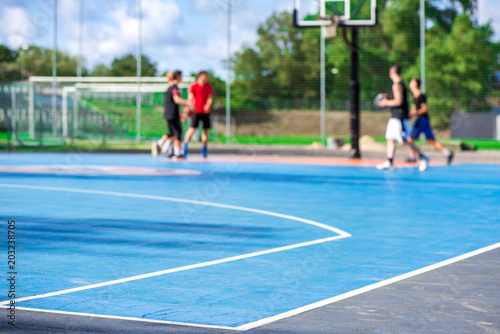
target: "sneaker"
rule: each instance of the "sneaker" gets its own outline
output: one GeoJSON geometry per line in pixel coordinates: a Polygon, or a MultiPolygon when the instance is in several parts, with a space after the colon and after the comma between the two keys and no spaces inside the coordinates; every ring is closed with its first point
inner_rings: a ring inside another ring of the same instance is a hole
{"type": "Polygon", "coordinates": [[[152,142],[151,145],[151,155],[156,158],[158,156],[160,149],[157,143],[158,142],[152,142]]]}
{"type": "Polygon", "coordinates": [[[390,161],[386,160],[384,163],[380,164],[379,164],[375,167],[379,170],[387,170],[392,171],[394,168],[390,161]]]}
{"type": "Polygon", "coordinates": [[[187,158],[188,149],[188,145],[189,144],[185,143],[184,142],[183,147],[181,155],[183,158],[187,158]]]}
{"type": "Polygon", "coordinates": [[[404,162],[409,163],[413,163],[417,162],[417,159],[416,158],[412,158],[410,157],[404,162]]]}
{"type": "Polygon", "coordinates": [[[203,158],[207,158],[207,146],[203,146],[201,154],[203,158]]]}
{"type": "Polygon", "coordinates": [[[171,158],[175,156],[174,153],[173,149],[171,149],[166,152],[166,156],[167,158],[171,158]]]}
{"type": "Polygon", "coordinates": [[[454,158],[454,152],[450,152],[450,154],[447,159],[447,165],[451,165],[452,162],[454,158]]]}
{"type": "Polygon", "coordinates": [[[418,170],[421,172],[424,172],[428,167],[429,159],[430,161],[429,157],[425,156],[421,158],[420,163],[418,170]]]}
{"type": "Polygon", "coordinates": [[[165,153],[168,158],[174,157],[173,156],[175,155],[174,148],[172,144],[171,144],[166,148],[165,153]]]}
{"type": "Polygon", "coordinates": [[[161,149],[161,154],[166,154],[168,156],[173,150],[173,142],[167,140],[163,145],[161,149]]]}

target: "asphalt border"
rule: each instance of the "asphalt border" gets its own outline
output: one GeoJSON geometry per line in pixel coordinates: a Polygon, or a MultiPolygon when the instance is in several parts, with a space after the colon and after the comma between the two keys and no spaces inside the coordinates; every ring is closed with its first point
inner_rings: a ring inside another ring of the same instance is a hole
{"type": "MultiPolygon", "coordinates": [[[[258,334],[281,334],[366,333],[500,333],[500,252],[500,247],[487,252],[441,267],[401,281],[288,318],[271,323],[241,333],[258,334]]],[[[0,333],[11,333],[32,334],[36,333],[57,334],[105,333],[114,334],[144,333],[159,334],[169,333],[216,334],[239,333],[231,330],[215,329],[93,317],[60,314],[23,310],[16,310],[16,327],[7,324],[7,310],[3,309],[1,313],[0,333]]]]}
{"type": "MultiPolygon", "coordinates": [[[[255,156],[304,157],[323,157],[342,158],[349,159],[349,152],[344,150],[321,147],[313,148],[309,146],[267,145],[250,145],[216,144],[209,146],[209,156],[229,156],[233,155],[250,157],[255,156]]],[[[500,150],[479,150],[475,151],[454,151],[455,156],[454,163],[500,164],[500,150]]],[[[151,154],[148,150],[129,149],[119,150],[97,150],[93,151],[77,150],[68,149],[67,151],[52,152],[48,151],[33,152],[29,151],[4,151],[0,153],[7,154],[28,154],[32,153],[61,154],[140,154],[151,154]]],[[[385,150],[361,150],[361,159],[378,160],[384,160],[386,156],[385,150]]],[[[424,152],[431,157],[431,166],[433,162],[445,162],[446,160],[442,154],[434,149],[423,148],[424,152]]],[[[407,156],[407,149],[403,147],[398,147],[396,154],[395,160],[400,161],[406,160],[407,156]]],[[[194,143],[189,147],[190,156],[199,156],[201,152],[201,147],[198,143],[194,143]]]]}
{"type": "MultiPolygon", "coordinates": [[[[243,332],[252,334],[285,333],[289,334],[356,333],[500,333],[500,247],[488,252],[398,282],[285,319],[243,332]]],[[[42,333],[53,334],[108,333],[112,334],[145,333],[193,333],[222,334],[239,332],[224,330],[134,321],[49,313],[16,309],[16,327],[8,324],[8,310],[0,309],[0,333],[42,333]]],[[[460,163],[500,163],[500,152],[492,151],[477,151],[475,152],[458,152],[456,161],[460,163]]],[[[250,151],[252,155],[264,155],[308,156],[299,151],[287,148],[283,151],[274,149],[269,151],[257,150],[250,151]]],[[[371,159],[383,159],[383,152],[374,152],[369,154],[371,159]]],[[[346,152],[333,151],[340,155],[325,155],[332,156],[345,157],[346,152]]],[[[249,155],[248,150],[239,154],[249,155]]],[[[225,149],[223,154],[229,154],[225,149]]],[[[441,157],[436,153],[436,159],[441,157]]]]}

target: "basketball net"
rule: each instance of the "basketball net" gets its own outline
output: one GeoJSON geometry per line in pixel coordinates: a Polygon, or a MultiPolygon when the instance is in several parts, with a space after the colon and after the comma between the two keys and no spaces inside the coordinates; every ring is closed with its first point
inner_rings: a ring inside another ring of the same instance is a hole
{"type": "Polygon", "coordinates": [[[332,38],[337,36],[337,28],[339,27],[340,21],[340,16],[334,15],[332,16],[322,17],[322,19],[330,20],[332,24],[325,26],[321,26],[322,32],[324,37],[327,38],[332,38]]]}

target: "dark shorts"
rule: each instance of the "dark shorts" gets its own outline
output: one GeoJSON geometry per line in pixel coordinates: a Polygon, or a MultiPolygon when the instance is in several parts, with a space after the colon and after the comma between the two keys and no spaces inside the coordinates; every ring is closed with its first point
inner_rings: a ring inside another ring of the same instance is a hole
{"type": "Polygon", "coordinates": [[[198,114],[198,113],[192,118],[191,127],[198,128],[200,121],[202,122],[204,129],[210,129],[211,127],[210,114],[198,114]]]}
{"type": "Polygon", "coordinates": [[[411,138],[416,139],[418,139],[421,134],[424,133],[427,139],[435,139],[435,137],[432,130],[429,119],[425,117],[421,117],[416,120],[414,125],[411,128],[409,133],[410,133],[411,138]]]}
{"type": "Polygon", "coordinates": [[[175,139],[180,140],[182,140],[182,128],[180,118],[176,118],[172,120],[167,120],[167,126],[169,130],[169,132],[168,136],[171,137],[175,137],[175,139]]]}

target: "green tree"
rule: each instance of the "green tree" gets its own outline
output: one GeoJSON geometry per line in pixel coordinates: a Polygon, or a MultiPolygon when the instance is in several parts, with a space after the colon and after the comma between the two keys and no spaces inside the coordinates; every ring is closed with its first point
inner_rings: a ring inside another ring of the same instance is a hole
{"type": "Polygon", "coordinates": [[[226,84],[223,80],[216,76],[211,72],[208,72],[209,80],[209,82],[212,86],[214,90],[214,101],[213,105],[214,109],[219,109],[224,108],[225,102],[226,84]]]}
{"type": "Polygon", "coordinates": [[[415,63],[420,51],[419,42],[420,35],[419,28],[419,17],[418,13],[419,5],[419,0],[400,0],[396,1],[392,1],[380,15],[380,22],[383,34],[383,39],[386,41],[385,46],[389,62],[394,63],[399,63],[403,68],[407,68],[415,63]]]}
{"type": "MultiPolygon", "coordinates": [[[[488,84],[492,72],[498,69],[495,55],[500,52],[499,43],[491,42],[492,33],[488,26],[476,26],[470,18],[474,13],[477,4],[477,0],[452,0],[445,4],[438,4],[436,0],[425,3],[431,12],[430,21],[434,25],[426,31],[427,57],[427,87],[431,94],[429,101],[435,115],[433,119],[436,125],[446,125],[452,110],[474,111],[487,109],[488,84]]],[[[292,26],[291,13],[275,13],[259,26],[258,32],[259,38],[255,46],[246,47],[234,55],[235,80],[232,85],[234,109],[267,108],[280,105],[288,108],[301,107],[304,101],[319,101],[319,29],[297,29],[292,26]]],[[[378,92],[390,92],[391,84],[388,74],[390,66],[397,63],[403,66],[403,77],[407,83],[413,77],[418,77],[420,72],[419,0],[399,0],[395,1],[379,1],[379,26],[359,29],[360,43],[360,72],[362,108],[371,105],[370,101],[378,92]]],[[[335,109],[341,108],[349,98],[350,70],[350,50],[341,36],[344,29],[339,27],[339,37],[326,40],[326,84],[328,101],[335,102],[335,109]],[[331,74],[332,68],[336,69],[336,75],[331,74]]],[[[350,28],[344,28],[348,39],[350,38],[350,28]]],[[[310,104],[317,109],[318,102],[310,104]]]]}
{"type": "Polygon", "coordinates": [[[111,68],[110,70],[106,65],[102,64],[100,64],[95,67],[91,74],[91,76],[101,77],[112,76],[111,68]]]}
{"type": "MultiPolygon", "coordinates": [[[[16,81],[21,79],[21,68],[24,68],[23,77],[38,76],[48,76],[52,75],[52,50],[35,46],[30,46],[25,50],[20,49],[13,51],[4,46],[0,46],[0,80],[5,81],[16,81]]],[[[75,76],[76,74],[78,61],[77,57],[72,57],[61,51],[57,51],[57,76],[75,76]]],[[[87,75],[87,70],[83,69],[83,74],[87,75]]]]}
{"type": "MultiPolygon", "coordinates": [[[[112,62],[111,69],[111,76],[137,76],[137,58],[130,54],[120,58],[116,59],[112,62]]],[[[141,76],[155,76],[157,71],[155,63],[152,63],[148,57],[143,55],[141,58],[141,76]]]]}
{"type": "Polygon", "coordinates": [[[475,28],[468,14],[464,14],[455,17],[450,34],[442,38],[435,38],[430,41],[427,50],[427,90],[430,94],[429,104],[433,115],[436,115],[435,123],[440,126],[447,126],[451,112],[455,110],[466,112],[488,110],[486,99],[489,92],[487,84],[492,72],[499,68],[494,59],[500,51],[500,43],[493,43],[489,41],[492,35],[489,26],[475,28]]]}
{"type": "MultiPolygon", "coordinates": [[[[302,30],[294,27],[291,14],[287,12],[275,13],[258,27],[259,40],[254,47],[247,47],[235,54],[234,66],[235,78],[233,84],[234,108],[238,109],[257,108],[267,109],[273,107],[300,107],[304,100],[319,99],[319,30],[302,30]]],[[[328,77],[329,87],[331,87],[332,78],[328,77]]],[[[329,68],[333,68],[333,64],[329,64],[329,68]]]]}
{"type": "Polygon", "coordinates": [[[254,108],[258,107],[263,98],[268,98],[267,90],[264,87],[269,84],[263,77],[264,70],[258,53],[254,50],[250,48],[246,48],[240,53],[236,53],[235,58],[234,70],[236,77],[232,85],[232,97],[231,101],[234,107],[238,109],[250,108],[254,108]]]}
{"type": "MultiPolygon", "coordinates": [[[[19,56],[17,57],[16,62],[20,67],[22,62],[24,62],[25,70],[25,77],[34,76],[48,76],[52,75],[52,58],[53,50],[43,48],[34,46],[31,46],[22,52],[18,51],[19,56]]],[[[58,51],[56,55],[57,59],[57,76],[76,76],[78,61],[78,57],[72,57],[62,51],[58,51]]]]}
{"type": "Polygon", "coordinates": [[[0,62],[0,82],[9,82],[16,81],[20,80],[21,76],[21,74],[20,67],[14,62],[0,62]]]}
{"type": "Polygon", "coordinates": [[[0,63],[4,63],[4,62],[8,63],[10,62],[14,62],[17,57],[17,56],[16,52],[8,48],[7,46],[3,45],[0,44],[0,63]]]}
{"type": "Polygon", "coordinates": [[[426,17],[434,23],[438,29],[448,33],[451,31],[453,23],[456,17],[463,13],[464,13],[472,17],[477,11],[478,0],[450,0],[446,1],[438,0],[428,0],[425,2],[426,10],[426,17]]]}
{"type": "Polygon", "coordinates": [[[6,82],[18,80],[20,79],[20,68],[16,65],[15,61],[17,57],[16,52],[3,45],[0,45],[0,82],[6,82]]]}

